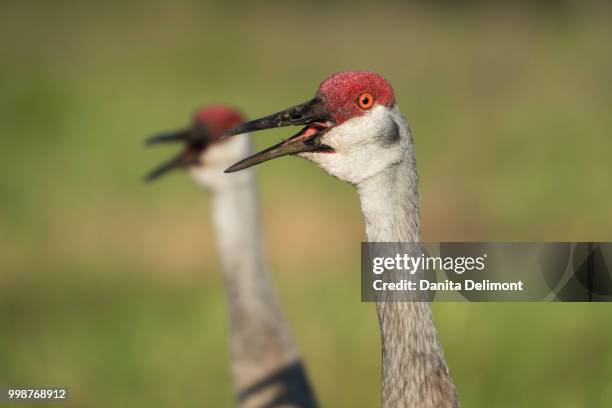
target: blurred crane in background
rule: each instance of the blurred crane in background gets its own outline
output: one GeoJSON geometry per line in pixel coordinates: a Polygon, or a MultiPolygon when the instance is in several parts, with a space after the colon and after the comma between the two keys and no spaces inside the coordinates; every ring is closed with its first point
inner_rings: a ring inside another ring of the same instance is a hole
{"type": "MultiPolygon", "coordinates": [[[[275,114],[240,125],[227,134],[241,134],[253,131],[283,126],[306,125],[303,129],[289,139],[243,160],[228,168],[228,172],[238,171],[267,160],[286,155],[299,155],[312,161],[332,175],[355,186],[359,194],[366,225],[366,237],[369,242],[420,242],[420,223],[418,181],[412,137],[406,120],[396,105],[394,91],[384,78],[372,72],[339,72],[324,81],[313,99],[275,114]]],[[[458,403],[455,389],[437,336],[430,305],[424,295],[411,302],[396,302],[390,297],[384,296],[377,304],[382,346],[382,406],[386,408],[409,407],[457,407],[458,403]]],[[[413,258],[421,256],[420,245],[411,245],[413,258]]]]}
{"type": "Polygon", "coordinates": [[[209,106],[196,112],[192,125],[185,129],[153,136],[146,141],[150,145],[174,142],[183,143],[183,150],[172,159],[156,168],[146,177],[149,182],[174,169],[181,168],[188,169],[197,184],[212,192],[213,204],[213,218],[228,296],[230,323],[231,371],[239,405],[243,407],[315,407],[316,402],[297,349],[271,283],[265,258],[255,173],[250,171],[235,175],[224,174],[223,170],[232,163],[252,151],[248,135],[241,135],[231,140],[221,141],[220,137],[226,130],[244,121],[242,114],[233,108],[222,106],[209,106]]]}

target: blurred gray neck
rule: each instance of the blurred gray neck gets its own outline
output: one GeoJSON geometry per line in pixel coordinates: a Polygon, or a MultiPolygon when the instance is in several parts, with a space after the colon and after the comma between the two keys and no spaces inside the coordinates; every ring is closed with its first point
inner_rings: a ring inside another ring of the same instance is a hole
{"type": "Polygon", "coordinates": [[[263,240],[255,175],[253,169],[238,173],[219,176],[225,179],[216,186],[213,192],[213,216],[228,295],[232,362],[231,371],[240,406],[245,407],[281,406],[304,407],[315,407],[314,397],[308,382],[295,344],[271,283],[264,256],[263,240]]]}
{"type": "MultiPolygon", "coordinates": [[[[458,405],[455,390],[437,336],[429,302],[377,302],[377,311],[381,333],[382,355],[382,406],[386,408],[405,407],[454,407],[458,405]]],[[[364,181],[357,186],[365,219],[367,241],[372,242],[420,242],[418,179],[413,153],[411,149],[402,162],[396,163],[378,174],[364,181]]]]}

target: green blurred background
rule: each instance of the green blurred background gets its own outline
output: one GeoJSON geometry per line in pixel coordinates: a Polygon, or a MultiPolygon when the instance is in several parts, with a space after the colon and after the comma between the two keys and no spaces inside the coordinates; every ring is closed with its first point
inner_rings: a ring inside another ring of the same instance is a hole
{"type": "MultiPolygon", "coordinates": [[[[172,153],[165,149],[144,150],[142,140],[146,135],[184,125],[195,107],[216,101],[235,104],[253,118],[308,99],[328,74],[343,69],[372,69],[389,78],[414,131],[422,195],[423,240],[480,240],[611,240],[611,233],[612,28],[610,8],[591,2],[496,3],[472,2],[459,7],[450,2],[378,2],[240,3],[180,1],[130,2],[4,1],[0,2],[0,322],[0,386],[70,386],[72,393],[68,406],[132,406],[227,407],[233,404],[228,367],[227,312],[206,197],[180,172],[151,186],[140,182],[146,171],[172,153]]],[[[268,253],[277,286],[323,407],[374,407],[379,401],[379,340],[374,305],[359,303],[359,243],[364,234],[356,192],[299,158],[283,158],[259,167],[268,253]]],[[[612,399],[612,308],[606,304],[435,304],[439,333],[464,407],[512,406],[583,407],[609,406],[612,399]]],[[[257,147],[267,146],[287,134],[281,130],[256,136],[257,147]]]]}

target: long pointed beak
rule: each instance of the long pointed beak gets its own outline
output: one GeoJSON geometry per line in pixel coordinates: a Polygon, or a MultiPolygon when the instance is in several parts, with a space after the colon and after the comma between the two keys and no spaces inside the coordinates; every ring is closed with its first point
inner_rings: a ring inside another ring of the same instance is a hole
{"type": "Polygon", "coordinates": [[[173,170],[181,168],[185,166],[184,161],[183,152],[175,157],[168,161],[163,163],[155,168],[146,175],[144,179],[147,183],[155,180],[165,174],[173,170]]]}
{"type": "Polygon", "coordinates": [[[191,129],[185,129],[176,131],[164,133],[152,136],[146,139],[146,146],[177,142],[186,144],[184,149],[178,155],[156,167],[145,176],[145,181],[150,182],[164,175],[173,170],[187,167],[198,162],[199,155],[205,146],[205,141],[201,141],[195,140],[191,129]]]}
{"type": "Polygon", "coordinates": [[[185,142],[189,140],[190,134],[190,130],[186,129],[154,135],[146,139],[145,144],[149,146],[159,144],[165,143],[180,142],[185,142]]]}
{"type": "Polygon", "coordinates": [[[226,132],[225,137],[266,129],[289,126],[308,125],[300,132],[286,140],[251,156],[233,165],[224,171],[227,173],[238,171],[252,166],[278,157],[306,152],[324,151],[333,152],[332,148],[321,143],[320,138],[334,123],[324,102],[320,97],[316,97],[306,102],[289,108],[271,115],[244,123],[226,132]]]}

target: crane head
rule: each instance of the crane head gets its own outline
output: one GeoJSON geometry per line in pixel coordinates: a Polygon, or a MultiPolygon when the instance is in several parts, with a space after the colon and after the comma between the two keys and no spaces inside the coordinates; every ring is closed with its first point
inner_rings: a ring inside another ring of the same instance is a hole
{"type": "Polygon", "coordinates": [[[312,161],[334,176],[354,184],[401,159],[406,143],[411,143],[407,123],[396,106],[394,92],[388,81],[376,73],[363,71],[347,71],[334,74],[321,83],[317,92],[313,98],[306,102],[265,117],[244,123],[228,131],[225,136],[278,127],[305,125],[297,134],[267,149],[253,155],[229,167],[226,172],[238,171],[271,159],[287,155],[299,155],[312,161]]]}
{"type": "Polygon", "coordinates": [[[236,154],[229,154],[228,150],[236,149],[231,147],[234,143],[229,143],[221,140],[221,136],[229,129],[245,121],[245,119],[241,112],[234,108],[220,105],[203,107],[194,113],[190,126],[177,130],[163,133],[152,136],[146,140],[146,145],[154,145],[170,143],[178,143],[183,145],[182,150],[170,160],[163,163],[151,171],[146,177],[146,181],[152,181],[169,172],[176,169],[188,169],[195,170],[227,165],[231,160],[236,158],[236,154]]]}

